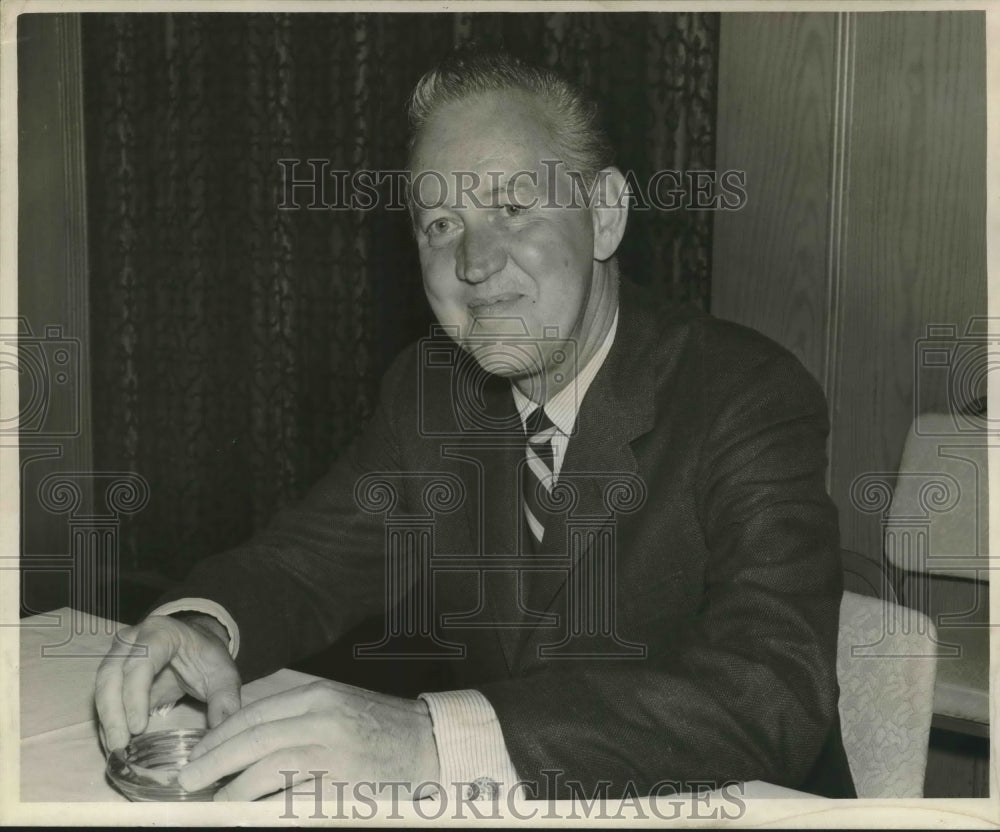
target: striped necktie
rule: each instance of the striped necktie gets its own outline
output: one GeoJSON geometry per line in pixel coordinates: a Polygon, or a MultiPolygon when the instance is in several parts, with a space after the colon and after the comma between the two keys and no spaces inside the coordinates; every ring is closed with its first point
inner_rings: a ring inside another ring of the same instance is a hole
{"type": "Polygon", "coordinates": [[[549,513],[545,511],[539,499],[540,490],[551,493],[554,483],[553,466],[554,452],[552,441],[558,429],[545,414],[543,407],[538,407],[526,418],[526,464],[523,468],[522,481],[522,502],[525,525],[525,550],[537,554],[544,538],[549,513]]]}

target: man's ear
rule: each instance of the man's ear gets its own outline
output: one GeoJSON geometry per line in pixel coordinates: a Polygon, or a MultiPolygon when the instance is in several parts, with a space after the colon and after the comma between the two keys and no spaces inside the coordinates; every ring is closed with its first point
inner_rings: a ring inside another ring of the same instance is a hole
{"type": "Polygon", "coordinates": [[[615,167],[610,167],[598,172],[595,191],[593,198],[592,214],[594,243],[594,260],[605,261],[613,256],[623,237],[627,221],[629,197],[626,180],[621,172],[615,167]]]}

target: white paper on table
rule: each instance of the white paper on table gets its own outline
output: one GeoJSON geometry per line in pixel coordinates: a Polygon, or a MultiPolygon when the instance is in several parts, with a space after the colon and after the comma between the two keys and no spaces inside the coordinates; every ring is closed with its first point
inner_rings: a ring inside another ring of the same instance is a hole
{"type": "MultiPolygon", "coordinates": [[[[96,671],[118,625],[90,616],[80,616],[67,608],[21,621],[20,682],[21,716],[21,802],[51,801],[58,802],[128,802],[104,778],[105,759],[99,740],[93,696],[96,671]]],[[[315,681],[318,677],[286,669],[243,686],[241,694],[244,705],[262,698],[315,681]]],[[[164,715],[151,715],[148,731],[170,728],[204,728],[207,724],[204,705],[185,699],[164,715]]]]}

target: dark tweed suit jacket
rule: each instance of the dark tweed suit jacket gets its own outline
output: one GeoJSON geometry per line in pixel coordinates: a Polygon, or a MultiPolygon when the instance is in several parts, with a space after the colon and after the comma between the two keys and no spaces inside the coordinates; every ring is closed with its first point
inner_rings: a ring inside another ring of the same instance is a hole
{"type": "MultiPolygon", "coordinates": [[[[578,539],[560,523],[546,534],[546,552],[570,566],[521,573],[521,606],[555,615],[542,627],[471,626],[523,620],[512,571],[434,570],[429,598],[440,638],[465,650],[453,663],[457,687],[475,687],[490,699],[519,775],[539,783],[538,796],[567,797],[573,780],[589,793],[601,781],[611,781],[611,794],[647,793],[656,784],[761,779],[830,796],[854,796],[837,717],[836,645],[841,584],[837,513],[825,490],[827,414],[823,393],[797,360],[778,345],[751,330],[687,311],[658,309],[637,290],[623,284],[618,334],[582,405],[560,476],[577,501],[564,519],[594,533],[578,539]],[[602,633],[579,632],[561,654],[551,646],[566,639],[570,607],[595,582],[612,602],[614,639],[609,637],[607,602],[602,633]],[[613,475],[633,485],[609,498],[605,490],[613,475]],[[613,544],[612,572],[600,554],[613,544]]],[[[518,554],[518,472],[524,443],[507,381],[483,374],[446,339],[405,350],[384,377],[380,407],[363,435],[301,503],[281,512],[266,530],[245,545],[200,563],[186,584],[162,600],[193,595],[217,600],[231,612],[241,629],[240,669],[247,681],[324,647],[362,619],[383,611],[386,601],[386,516],[432,516],[434,560],[518,554]],[[372,472],[392,482],[399,498],[393,506],[379,505],[372,472]],[[435,473],[452,484],[457,499],[436,503],[428,486],[435,473]]]]}

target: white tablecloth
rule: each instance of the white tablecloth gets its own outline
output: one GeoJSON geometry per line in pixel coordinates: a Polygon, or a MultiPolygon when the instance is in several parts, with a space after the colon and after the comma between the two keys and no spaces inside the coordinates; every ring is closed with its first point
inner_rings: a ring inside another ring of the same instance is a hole
{"type": "MultiPolygon", "coordinates": [[[[93,700],[94,679],[99,664],[120,625],[65,609],[23,620],[20,630],[21,802],[128,802],[104,779],[105,760],[98,737],[93,700]]],[[[285,669],[242,687],[243,704],[314,681],[317,677],[285,669]]],[[[185,700],[165,716],[151,716],[149,730],[176,727],[205,727],[204,706],[185,700]]],[[[743,785],[743,798],[807,797],[813,796],[754,780],[743,785]]],[[[273,795],[269,800],[282,800],[282,795],[273,795]]]]}
{"type": "MultiPolygon", "coordinates": [[[[128,802],[104,779],[105,760],[98,737],[93,701],[94,679],[99,664],[119,625],[65,608],[24,620],[20,629],[21,800],[25,802],[44,801],[117,801],[128,802]]],[[[243,704],[312,681],[316,677],[286,669],[243,686],[243,704]]],[[[165,716],[151,716],[149,730],[177,727],[205,727],[206,721],[203,705],[185,700],[165,716]]]]}

